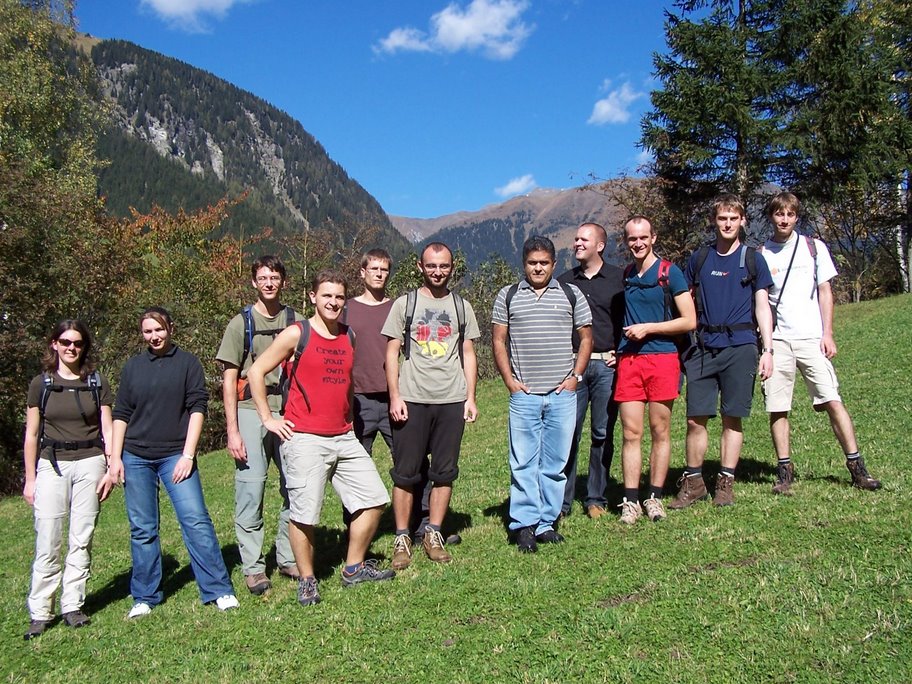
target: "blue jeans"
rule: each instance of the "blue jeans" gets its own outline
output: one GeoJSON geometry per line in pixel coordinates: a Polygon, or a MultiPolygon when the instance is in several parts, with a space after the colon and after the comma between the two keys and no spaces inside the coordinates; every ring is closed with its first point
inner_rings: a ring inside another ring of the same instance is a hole
{"type": "Polygon", "coordinates": [[[159,482],[163,483],[174,507],[203,603],[208,603],[222,596],[234,593],[212,522],[205,505],[198,469],[194,468],[189,478],[177,484],[172,483],[172,471],[181,457],[180,453],[160,459],[145,459],[124,450],[125,501],[131,532],[132,574],[130,588],[133,600],[154,606],[162,602],[162,563],[160,539],[159,482]]]}
{"type": "Polygon", "coordinates": [[[564,390],[558,395],[555,391],[545,395],[527,394],[521,391],[511,394],[509,408],[509,461],[511,472],[510,503],[510,530],[516,530],[525,527],[534,527],[536,535],[551,530],[560,511],[566,479],[564,472],[570,449],[576,413],[576,392],[564,390]]]}
{"type": "Polygon", "coordinates": [[[604,508],[608,505],[605,495],[608,476],[614,453],[613,435],[618,416],[618,405],[612,400],[615,378],[615,369],[606,365],[602,359],[595,359],[590,361],[583,376],[583,381],[577,385],[576,425],[565,473],[567,477],[562,506],[562,513],[569,514],[575,494],[579,448],[583,435],[583,429],[587,408],[591,403],[590,418],[590,431],[591,435],[587,489],[584,506],[597,505],[604,508]]]}

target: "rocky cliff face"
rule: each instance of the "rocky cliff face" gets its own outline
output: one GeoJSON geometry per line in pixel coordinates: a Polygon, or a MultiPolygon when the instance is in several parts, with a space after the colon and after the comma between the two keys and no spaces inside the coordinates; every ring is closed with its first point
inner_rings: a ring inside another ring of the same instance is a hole
{"type": "Polygon", "coordinates": [[[266,102],[202,70],[123,41],[100,41],[92,46],[92,57],[98,70],[102,92],[111,100],[112,137],[125,136],[131,141],[109,145],[111,169],[102,176],[102,192],[112,198],[112,205],[144,207],[154,203],[167,207],[197,208],[192,203],[202,195],[193,179],[212,187],[231,195],[252,189],[264,223],[238,227],[249,234],[268,224],[277,234],[298,232],[312,227],[331,231],[343,243],[351,243],[360,232],[368,229],[377,235],[376,242],[400,254],[407,250],[407,242],[396,232],[376,200],[331,159],[319,142],[291,117],[266,102]],[[155,151],[158,156],[172,164],[167,173],[177,179],[161,184],[162,167],[159,163],[136,169],[137,142],[155,151]],[[160,177],[125,181],[122,176],[149,173],[160,177]],[[130,195],[128,204],[123,197],[111,197],[115,192],[130,195]],[[122,155],[134,156],[132,165],[122,155]]]}

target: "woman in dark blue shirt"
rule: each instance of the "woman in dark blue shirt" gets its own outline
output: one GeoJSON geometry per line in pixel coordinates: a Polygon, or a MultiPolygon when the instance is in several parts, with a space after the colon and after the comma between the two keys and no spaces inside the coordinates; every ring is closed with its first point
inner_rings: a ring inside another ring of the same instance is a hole
{"type": "Polygon", "coordinates": [[[202,365],[194,355],[179,348],[171,342],[173,326],[169,312],[159,307],[151,307],[142,314],[140,321],[143,338],[148,347],[146,351],[129,359],[123,368],[113,414],[113,440],[110,470],[125,482],[125,500],[131,531],[132,576],[131,591],[134,604],[127,617],[134,618],[146,615],[163,600],[161,551],[159,533],[159,481],[164,485],[175,510],[203,603],[215,602],[220,611],[236,608],[238,604],[204,499],[195,457],[208,402],[202,365]]]}

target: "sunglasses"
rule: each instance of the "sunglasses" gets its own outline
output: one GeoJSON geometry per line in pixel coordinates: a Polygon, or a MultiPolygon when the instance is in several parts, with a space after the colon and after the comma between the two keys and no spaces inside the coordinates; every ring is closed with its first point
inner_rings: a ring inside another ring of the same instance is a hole
{"type": "Polygon", "coordinates": [[[73,346],[78,349],[83,348],[84,344],[84,340],[75,340],[64,338],[57,338],[57,344],[65,348],[70,348],[68,347],[73,346]]]}

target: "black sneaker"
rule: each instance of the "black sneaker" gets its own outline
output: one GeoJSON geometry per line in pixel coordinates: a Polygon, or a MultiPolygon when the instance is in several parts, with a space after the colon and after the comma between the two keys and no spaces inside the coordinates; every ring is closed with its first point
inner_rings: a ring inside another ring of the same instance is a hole
{"type": "Polygon", "coordinates": [[[356,571],[351,574],[347,574],[343,568],[341,575],[342,585],[347,588],[363,582],[373,582],[389,580],[395,577],[396,573],[391,569],[380,569],[377,559],[367,559],[361,563],[356,571]]]}
{"type": "Polygon", "coordinates": [[[551,529],[535,536],[536,543],[547,544],[559,544],[564,542],[565,538],[555,530],[551,529]]]}
{"type": "Polygon", "coordinates": [[[312,576],[310,577],[303,577],[298,580],[298,587],[297,598],[300,605],[305,606],[314,605],[320,602],[320,596],[318,591],[316,578],[312,576]]]}
{"type": "Polygon", "coordinates": [[[24,635],[24,640],[31,640],[43,634],[52,621],[38,620],[31,620],[28,630],[24,635]]]}
{"type": "Polygon", "coordinates": [[[81,610],[75,610],[63,614],[62,617],[66,625],[73,628],[79,628],[90,625],[91,621],[90,618],[84,614],[81,610]]]}
{"type": "Polygon", "coordinates": [[[518,530],[516,541],[518,551],[522,553],[533,553],[537,552],[537,545],[533,527],[525,527],[518,530]]]}

